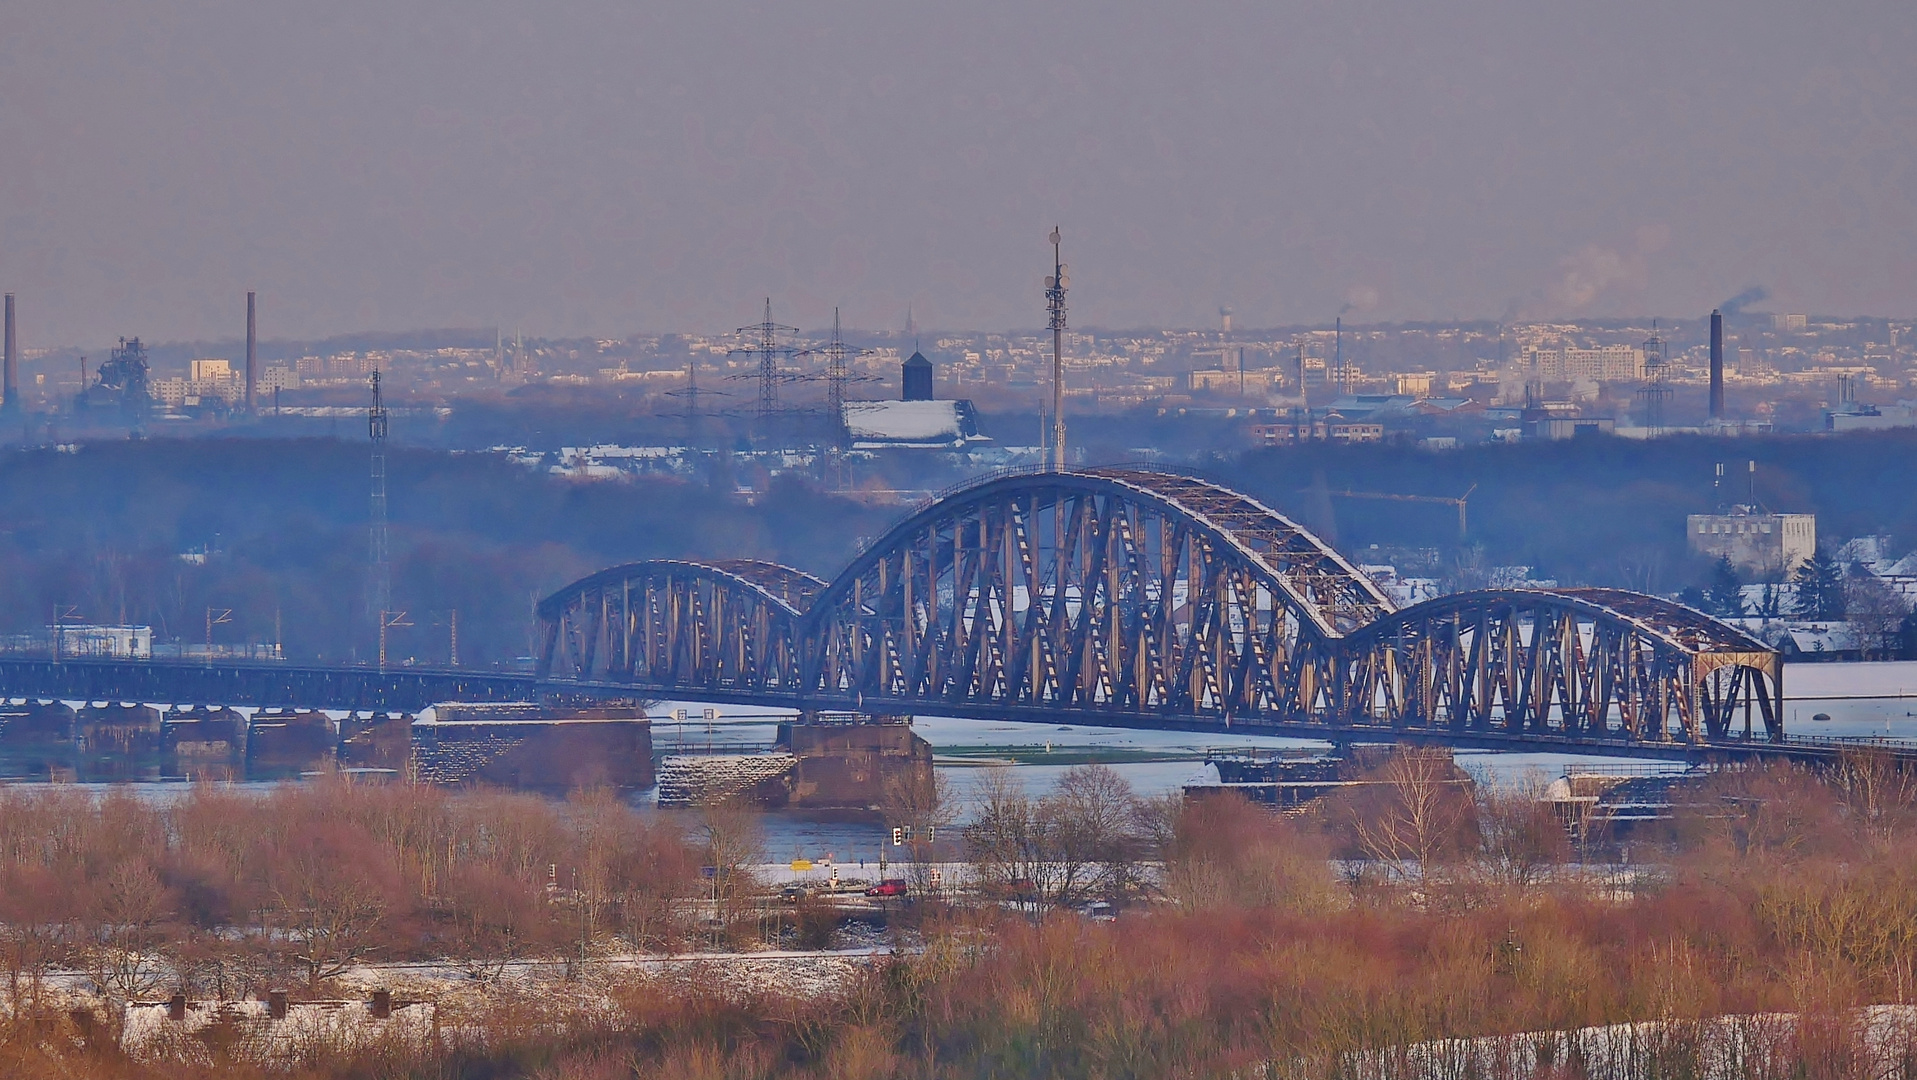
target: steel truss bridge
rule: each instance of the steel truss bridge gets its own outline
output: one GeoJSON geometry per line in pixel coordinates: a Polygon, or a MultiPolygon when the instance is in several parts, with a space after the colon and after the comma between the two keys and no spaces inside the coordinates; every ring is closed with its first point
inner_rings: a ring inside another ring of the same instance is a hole
{"type": "Polygon", "coordinates": [[[437,670],[0,659],[0,693],[18,696],[406,710],[445,700],[521,700],[540,694],[635,697],[875,714],[919,714],[1022,721],[1670,757],[1835,755],[1834,742],[1785,737],[1780,656],[1745,632],[1662,598],[1605,588],[1464,592],[1399,609],[1367,576],[1307,530],[1257,501],[1206,479],[1171,472],[1108,468],[999,474],[924,504],[866,548],[831,582],[769,562],[656,560],[613,567],[573,583],[539,604],[543,646],[531,677],[437,670]]]}
{"type": "Polygon", "coordinates": [[[1250,497],[1192,475],[1117,468],[1004,474],[942,496],[897,523],[830,582],[781,565],[754,561],[649,561],[614,567],[576,582],[543,601],[539,683],[724,703],[1122,726],[1675,756],[1812,753],[1782,731],[1782,668],[1777,652],[1738,629],[1659,597],[1606,589],[1502,590],[1461,593],[1400,609],[1367,576],[1307,530],[1250,497]]]}

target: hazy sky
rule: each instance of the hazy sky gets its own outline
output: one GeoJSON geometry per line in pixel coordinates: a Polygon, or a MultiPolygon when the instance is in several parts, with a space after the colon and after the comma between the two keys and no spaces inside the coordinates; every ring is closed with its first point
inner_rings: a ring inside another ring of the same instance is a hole
{"type": "Polygon", "coordinates": [[[20,294],[24,343],[96,345],[122,333],[164,340],[236,336],[246,288],[260,290],[263,336],[308,337],[359,330],[502,325],[535,334],[709,331],[755,320],[768,293],[780,321],[816,328],[841,304],[848,325],[898,327],[911,303],[922,326],[1038,327],[1051,225],[1064,228],[1075,325],[1211,325],[1227,303],[1242,327],[1347,317],[1364,320],[1698,312],[1754,283],[1772,290],[1771,310],[1917,315],[1917,4],[1909,0],[1451,0],[1447,3],[1304,0],[837,2],[562,0],[11,0],[0,8],[0,286],[20,294]]]}

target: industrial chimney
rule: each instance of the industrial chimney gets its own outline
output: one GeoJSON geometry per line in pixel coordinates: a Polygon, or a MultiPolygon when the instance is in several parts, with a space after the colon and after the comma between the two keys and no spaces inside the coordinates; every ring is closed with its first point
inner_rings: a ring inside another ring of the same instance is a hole
{"type": "Polygon", "coordinates": [[[13,294],[9,293],[5,295],[4,349],[3,371],[0,375],[0,409],[10,415],[19,412],[16,362],[15,299],[13,294]]]}
{"type": "Polygon", "coordinates": [[[1714,421],[1723,419],[1724,403],[1723,326],[1721,311],[1713,309],[1710,320],[1709,417],[1714,421]]]}
{"type": "Polygon", "coordinates": [[[256,340],[255,295],[254,291],[248,291],[246,297],[245,404],[246,412],[250,415],[257,415],[256,393],[256,340]]]}

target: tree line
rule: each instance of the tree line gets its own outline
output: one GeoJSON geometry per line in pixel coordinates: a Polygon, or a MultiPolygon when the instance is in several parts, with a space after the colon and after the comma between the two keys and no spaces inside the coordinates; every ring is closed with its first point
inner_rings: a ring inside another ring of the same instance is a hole
{"type": "MultiPolygon", "coordinates": [[[[249,794],[203,788],[168,806],[62,790],[10,791],[0,812],[1,1069],[11,1076],[237,1076],[261,1070],[214,1044],[180,1044],[164,1062],[118,1058],[46,983],[51,966],[71,967],[122,1000],[180,987],[223,998],[279,987],[318,993],[352,960],[439,956],[484,990],[443,998],[438,1043],[347,1053],[309,1046],[299,1075],[318,1077],[1062,1077],[1429,1075],[1429,1047],[1460,1038],[1499,1040],[1638,1024],[1631,1075],[1703,1075],[1725,1017],[1770,1018],[1738,1028],[1748,1077],[1850,1077],[1890,1054],[1873,1075],[1912,1076],[1917,1028],[1866,1029],[1860,1006],[1911,1003],[1917,979],[1917,781],[1889,761],[1862,753],[1824,772],[1786,766],[1727,770],[1695,783],[1668,825],[1633,842],[1629,862],[1586,854],[1534,796],[1467,785],[1442,753],[1397,753],[1359,786],[1303,815],[1279,816],[1230,794],[1189,803],[1139,798],[1106,769],[1082,767],[1047,795],[985,785],[957,842],[983,887],[969,903],[940,902],[936,891],[897,911],[894,954],[814,991],[695,973],[651,975],[597,965],[606,948],[738,947],[712,928],[729,904],[750,925],[751,820],[722,807],[679,830],[590,793],[559,804],[509,796],[326,784],[249,794]],[[502,977],[506,958],[578,958],[564,991],[502,977]],[[1122,900],[1110,921],[1075,910],[1100,896],[1122,900]]],[[[1549,1075],[1585,1075],[1569,1060],[1549,1075]]]]}

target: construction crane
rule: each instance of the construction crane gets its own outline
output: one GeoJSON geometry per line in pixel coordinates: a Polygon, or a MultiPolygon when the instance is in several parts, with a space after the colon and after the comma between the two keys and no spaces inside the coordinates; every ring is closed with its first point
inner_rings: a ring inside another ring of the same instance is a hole
{"type": "Polygon", "coordinates": [[[1474,482],[1462,495],[1454,498],[1441,496],[1337,490],[1326,491],[1328,496],[1336,497],[1430,503],[1449,505],[1456,507],[1459,539],[1463,540],[1467,533],[1467,500],[1477,487],[1474,482]]]}

